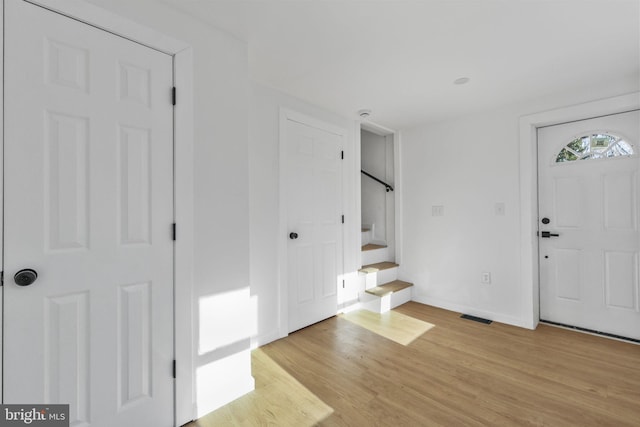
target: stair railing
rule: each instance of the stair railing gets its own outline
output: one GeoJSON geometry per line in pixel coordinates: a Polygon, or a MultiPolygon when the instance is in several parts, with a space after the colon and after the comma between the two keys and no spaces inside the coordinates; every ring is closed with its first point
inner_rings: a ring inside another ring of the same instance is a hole
{"type": "Polygon", "coordinates": [[[390,185],[372,175],[363,170],[361,170],[361,173],[372,179],[385,186],[386,192],[393,191],[394,191],[393,187],[390,185]]]}

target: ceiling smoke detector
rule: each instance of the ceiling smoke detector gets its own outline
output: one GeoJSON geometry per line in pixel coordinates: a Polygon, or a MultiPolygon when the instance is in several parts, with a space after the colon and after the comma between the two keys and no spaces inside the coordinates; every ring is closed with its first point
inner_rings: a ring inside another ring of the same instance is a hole
{"type": "Polygon", "coordinates": [[[371,110],[369,109],[362,109],[358,111],[358,115],[363,119],[368,119],[371,114],[371,110]]]}

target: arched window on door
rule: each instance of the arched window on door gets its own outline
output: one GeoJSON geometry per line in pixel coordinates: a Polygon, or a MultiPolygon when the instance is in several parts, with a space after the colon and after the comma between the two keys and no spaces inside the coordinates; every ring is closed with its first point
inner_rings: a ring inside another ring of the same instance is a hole
{"type": "Polygon", "coordinates": [[[628,142],[616,135],[604,133],[595,133],[579,137],[566,144],[558,154],[555,161],[557,163],[571,162],[578,160],[587,160],[617,157],[632,156],[634,152],[633,146],[628,142]]]}

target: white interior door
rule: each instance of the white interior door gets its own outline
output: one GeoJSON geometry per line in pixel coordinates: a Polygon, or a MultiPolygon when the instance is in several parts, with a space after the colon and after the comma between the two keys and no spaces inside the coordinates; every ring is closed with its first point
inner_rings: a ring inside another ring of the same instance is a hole
{"type": "Polygon", "coordinates": [[[289,331],[294,331],[332,316],[336,315],[338,288],[341,284],[343,263],[342,200],[342,165],[341,154],[343,143],[342,136],[288,119],[286,125],[285,163],[287,180],[288,258],[289,318],[289,331]]]}
{"type": "Polygon", "coordinates": [[[172,57],[20,0],[7,0],[5,15],[5,171],[4,403],[69,403],[71,425],[114,426],[173,425],[173,250],[172,231],[173,214],[172,57]],[[21,269],[37,270],[37,280],[29,286],[17,286],[13,276],[21,269]]]}
{"type": "Polygon", "coordinates": [[[541,319],[640,340],[639,273],[640,234],[639,229],[640,111],[625,113],[538,129],[539,170],[540,290],[540,313],[541,319]]]}

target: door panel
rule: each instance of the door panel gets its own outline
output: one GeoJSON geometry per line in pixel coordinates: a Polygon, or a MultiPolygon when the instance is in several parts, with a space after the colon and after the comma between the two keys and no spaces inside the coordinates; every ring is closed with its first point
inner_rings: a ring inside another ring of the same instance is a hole
{"type": "Polygon", "coordinates": [[[553,208],[554,216],[556,219],[557,227],[562,228],[580,228],[582,224],[582,218],[584,210],[584,197],[585,187],[582,181],[579,177],[554,177],[554,196],[553,200],[554,204],[553,208]]]}
{"type": "Polygon", "coordinates": [[[89,178],[88,174],[89,122],[87,117],[77,117],[46,111],[44,127],[45,131],[44,144],[44,164],[45,178],[48,182],[45,188],[44,196],[45,210],[45,233],[48,237],[48,250],[53,251],[63,251],[75,249],[88,249],[89,178]]]}
{"type": "Polygon", "coordinates": [[[151,309],[150,305],[151,291],[151,282],[146,282],[120,286],[118,290],[118,357],[117,361],[118,373],[118,406],[119,410],[138,401],[152,396],[151,379],[152,356],[151,351],[151,309]]]}
{"type": "Polygon", "coordinates": [[[539,218],[550,218],[550,224],[539,223],[540,230],[560,235],[540,239],[540,314],[542,319],[632,338],[640,340],[640,320],[638,266],[638,255],[640,251],[640,234],[638,230],[638,202],[640,159],[640,111],[619,114],[538,129],[539,175],[539,218]],[[580,139],[583,135],[610,134],[622,137],[633,151],[633,155],[589,159],[557,162],[558,155],[569,142],[580,140],[572,145],[578,156],[583,149],[598,150],[602,138],[580,139]]]}
{"type": "Polygon", "coordinates": [[[554,250],[554,256],[556,268],[555,281],[557,285],[556,290],[556,297],[559,298],[577,301],[581,300],[580,286],[582,279],[582,251],[578,249],[558,248],[554,250]]]}
{"type": "Polygon", "coordinates": [[[637,173],[633,172],[623,172],[621,173],[608,173],[603,176],[603,187],[604,227],[608,230],[624,230],[632,232],[637,230],[637,191],[634,184],[637,180],[637,173]]]}
{"type": "Polygon", "coordinates": [[[288,233],[297,233],[298,238],[288,240],[289,331],[293,331],[325,319],[336,314],[338,285],[342,274],[343,257],[342,252],[342,163],[341,159],[342,137],[292,120],[286,120],[286,162],[288,233]]]}
{"type": "MultiPolygon", "coordinates": [[[[89,309],[89,292],[78,292],[72,294],[45,298],[44,363],[44,375],[45,381],[44,402],[69,403],[72,409],[70,416],[72,421],[80,424],[89,423],[90,403],[90,377],[89,373],[90,359],[90,351],[89,328],[90,322],[89,309]]],[[[5,402],[10,402],[12,392],[10,384],[5,390],[5,402]]],[[[12,378],[11,374],[5,372],[5,377],[12,378]]],[[[8,324],[13,319],[7,319],[8,324]]]]}
{"type": "Polygon", "coordinates": [[[150,144],[150,134],[149,129],[138,129],[122,126],[120,127],[118,148],[119,152],[118,166],[119,172],[120,213],[119,232],[121,245],[142,244],[151,244],[151,202],[150,163],[151,159],[150,144]]]}
{"type": "Polygon", "coordinates": [[[71,425],[173,425],[173,243],[170,230],[173,222],[173,112],[170,96],[172,84],[172,57],[23,1],[5,1],[5,181],[4,394],[4,403],[70,403],[71,425]],[[33,268],[39,273],[36,282],[24,288],[13,283],[12,276],[22,268],[33,268]]]}
{"type": "Polygon", "coordinates": [[[605,254],[605,279],[606,301],[607,306],[613,308],[620,308],[632,310],[636,310],[637,296],[637,287],[638,257],[637,253],[629,252],[623,252],[607,251],[605,254]]]}

